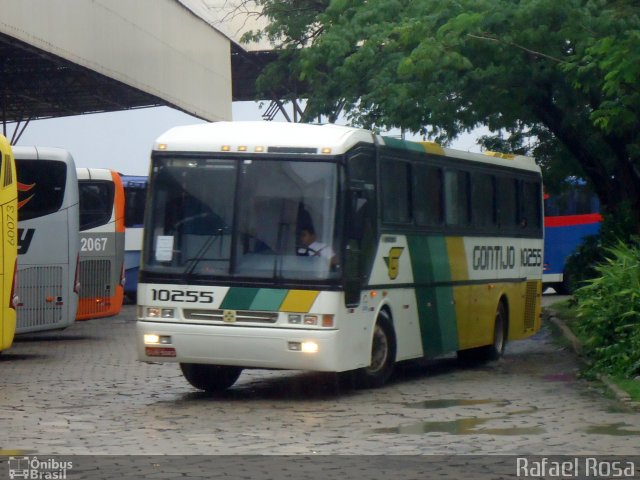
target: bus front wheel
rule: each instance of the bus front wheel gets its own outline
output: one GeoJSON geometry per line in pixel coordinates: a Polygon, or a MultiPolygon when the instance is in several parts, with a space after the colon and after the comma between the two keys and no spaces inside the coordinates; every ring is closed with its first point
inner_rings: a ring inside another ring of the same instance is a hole
{"type": "Polygon", "coordinates": [[[233,385],[239,377],[242,371],[241,367],[202,364],[180,363],[181,370],[186,380],[195,388],[211,393],[219,392],[225,390],[233,385]]]}
{"type": "Polygon", "coordinates": [[[356,385],[361,388],[378,388],[383,386],[392,374],[394,368],[396,352],[395,336],[390,316],[385,310],[382,310],[379,315],[374,327],[372,343],[371,358],[371,362],[369,366],[358,370],[356,373],[356,385]]]}

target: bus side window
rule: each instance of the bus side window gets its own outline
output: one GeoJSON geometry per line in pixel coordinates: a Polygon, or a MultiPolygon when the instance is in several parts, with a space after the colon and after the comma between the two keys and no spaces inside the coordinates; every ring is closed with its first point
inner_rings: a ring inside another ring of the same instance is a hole
{"type": "Polygon", "coordinates": [[[498,224],[502,229],[511,230],[517,227],[517,189],[516,180],[504,177],[498,177],[497,181],[498,207],[497,211],[498,215],[498,224]]]}

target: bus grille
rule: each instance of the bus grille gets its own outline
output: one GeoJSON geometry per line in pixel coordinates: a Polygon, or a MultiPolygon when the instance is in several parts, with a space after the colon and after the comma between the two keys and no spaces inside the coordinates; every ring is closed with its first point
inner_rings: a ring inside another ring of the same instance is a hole
{"type": "Polygon", "coordinates": [[[243,311],[241,310],[235,311],[235,316],[233,321],[229,321],[229,316],[225,322],[225,310],[219,309],[212,310],[184,309],[184,319],[189,320],[204,321],[230,323],[267,323],[271,324],[276,323],[278,316],[278,312],[243,311]]]}
{"type": "Polygon", "coordinates": [[[112,291],[110,283],[111,277],[111,260],[93,260],[80,260],[79,272],[80,290],[79,295],[80,299],[95,299],[104,301],[87,302],[83,302],[83,314],[100,313],[109,310],[111,302],[105,301],[111,297],[112,291]]]}
{"type": "Polygon", "coordinates": [[[525,331],[533,330],[535,327],[536,314],[536,310],[538,291],[538,281],[529,281],[526,283],[525,302],[524,327],[525,331]]]}
{"type": "Polygon", "coordinates": [[[19,305],[16,310],[17,316],[17,322],[16,329],[18,333],[22,330],[36,327],[59,324],[62,320],[63,310],[67,308],[66,301],[63,295],[62,288],[63,267],[44,266],[42,267],[32,267],[19,270],[16,292],[19,299],[19,305]]]}

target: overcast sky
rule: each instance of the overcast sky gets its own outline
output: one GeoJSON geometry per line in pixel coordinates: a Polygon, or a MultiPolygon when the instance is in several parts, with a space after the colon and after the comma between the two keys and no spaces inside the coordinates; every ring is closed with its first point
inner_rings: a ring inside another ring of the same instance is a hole
{"type": "MultiPolygon", "coordinates": [[[[202,120],[167,107],[152,108],[33,121],[27,127],[17,145],[51,146],[64,148],[71,152],[77,166],[108,168],[130,175],[148,175],[148,169],[150,152],[155,139],[168,129],[175,126],[201,123],[202,120]]],[[[255,102],[235,102],[233,106],[233,120],[261,120],[261,111],[255,102]]],[[[475,142],[476,135],[466,135],[453,143],[452,147],[463,150],[480,151],[475,142]]],[[[284,121],[284,117],[277,117],[275,121],[284,121]]],[[[8,136],[13,132],[9,129],[8,136]]]]}

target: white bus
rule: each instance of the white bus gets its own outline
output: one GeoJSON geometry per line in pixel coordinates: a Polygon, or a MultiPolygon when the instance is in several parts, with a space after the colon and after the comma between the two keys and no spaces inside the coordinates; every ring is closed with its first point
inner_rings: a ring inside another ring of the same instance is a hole
{"type": "Polygon", "coordinates": [[[124,225],[125,207],[124,191],[120,176],[116,171],[98,168],[77,168],[77,173],[79,188],[79,208],[80,250],[79,281],[81,286],[76,320],[83,320],[113,316],[120,312],[124,295],[124,255],[125,229],[124,225]]]}
{"type": "Polygon", "coordinates": [[[59,148],[25,147],[15,146],[14,152],[18,182],[18,240],[17,323],[16,334],[38,331],[65,328],[75,321],[78,302],[78,287],[79,222],[78,187],[75,164],[69,152],[59,148]]]}
{"type": "Polygon", "coordinates": [[[506,341],[528,336],[539,330],[542,268],[542,186],[540,170],[532,158],[494,154],[488,155],[451,150],[432,143],[416,143],[378,136],[368,131],[332,125],[323,126],[269,122],[219,123],[173,128],[159,138],[153,149],[138,296],[137,340],[139,360],[179,362],[185,378],[197,388],[212,392],[230,387],[244,368],[291,369],[354,373],[358,386],[377,387],[387,382],[396,362],[457,352],[467,358],[496,358],[502,355],[506,341]]]}

